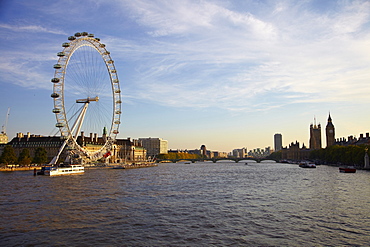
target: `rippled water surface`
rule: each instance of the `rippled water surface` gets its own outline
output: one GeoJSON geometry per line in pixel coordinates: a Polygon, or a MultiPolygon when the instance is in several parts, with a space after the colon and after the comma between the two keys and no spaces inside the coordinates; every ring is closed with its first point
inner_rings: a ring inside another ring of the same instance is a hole
{"type": "Polygon", "coordinates": [[[89,169],[82,175],[52,177],[40,176],[33,177],[33,171],[0,173],[0,246],[184,246],[342,246],[346,245],[359,246],[368,246],[370,242],[370,172],[360,171],[354,174],[339,173],[337,167],[321,166],[315,169],[303,169],[296,165],[265,163],[251,163],[247,165],[243,163],[199,163],[195,164],[161,164],[157,167],[121,170],[109,169],[89,169]]]}

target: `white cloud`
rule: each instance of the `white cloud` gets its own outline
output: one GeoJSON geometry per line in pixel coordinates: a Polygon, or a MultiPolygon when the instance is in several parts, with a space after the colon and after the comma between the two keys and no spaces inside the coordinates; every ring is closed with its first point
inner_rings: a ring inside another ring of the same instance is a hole
{"type": "Polygon", "coordinates": [[[66,35],[65,32],[61,31],[62,30],[48,29],[47,28],[37,25],[12,25],[1,23],[0,24],[0,28],[7,29],[16,32],[29,32],[42,33],[59,34],[66,35]]]}
{"type": "Polygon", "coordinates": [[[339,13],[333,20],[333,30],[337,33],[341,34],[350,33],[354,33],[360,31],[362,26],[367,23],[368,23],[369,19],[370,11],[370,2],[366,1],[365,2],[361,1],[354,1],[343,7],[343,12],[339,13]]]}
{"type": "Polygon", "coordinates": [[[164,104],[193,107],[206,106],[232,109],[245,108],[257,98],[269,94],[283,95],[287,104],[306,101],[350,101],[359,96],[361,85],[363,94],[369,93],[365,84],[368,69],[369,59],[363,55],[365,50],[370,50],[363,44],[368,44],[370,37],[362,37],[362,41],[353,33],[362,33],[369,18],[369,4],[365,2],[348,3],[351,6],[340,6],[341,10],[335,14],[310,12],[304,5],[294,6],[287,6],[287,2],[276,6],[273,17],[264,18],[254,16],[251,12],[236,12],[211,2],[203,1],[196,5],[193,1],[184,1],[175,5],[166,1],[141,1],[130,5],[139,23],[149,28],[151,34],[158,36],[167,36],[167,40],[160,43],[152,43],[150,51],[145,54],[146,60],[141,66],[140,76],[142,80],[138,89],[142,94],[155,92],[158,101],[164,104]],[[202,92],[206,92],[218,100],[213,100],[202,92]],[[365,76],[355,78],[358,73],[365,76]],[[364,50],[357,48],[360,43],[364,50]],[[328,96],[327,91],[334,92],[328,96]]]}

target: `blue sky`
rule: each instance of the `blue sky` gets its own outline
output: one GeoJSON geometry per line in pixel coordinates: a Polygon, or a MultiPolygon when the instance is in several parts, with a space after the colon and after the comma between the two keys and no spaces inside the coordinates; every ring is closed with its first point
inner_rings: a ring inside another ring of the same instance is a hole
{"type": "MultiPolygon", "coordinates": [[[[50,135],[56,134],[51,95],[52,87],[50,80],[54,74],[53,66],[57,61],[56,53],[62,50],[61,44],[67,41],[68,36],[84,31],[95,34],[106,46],[115,62],[122,88],[123,110],[119,138],[159,137],[168,140],[170,149],[196,149],[205,144],[208,149],[228,152],[236,148],[273,147],[273,135],[280,132],[283,136],[283,146],[296,141],[308,145],[309,125],[316,119],[324,128],[330,111],[336,130],[336,138],[370,132],[370,109],[370,1],[274,0],[270,1],[182,0],[86,0],[82,1],[4,0],[0,3],[0,122],[2,126],[9,106],[11,110],[7,130],[9,136],[14,137],[17,132],[50,135]]],[[[322,130],[323,145],[325,146],[325,134],[322,130]]]]}

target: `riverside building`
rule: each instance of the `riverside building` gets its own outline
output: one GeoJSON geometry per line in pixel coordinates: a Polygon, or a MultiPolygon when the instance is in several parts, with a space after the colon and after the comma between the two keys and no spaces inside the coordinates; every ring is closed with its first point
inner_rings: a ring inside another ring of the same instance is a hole
{"type": "Polygon", "coordinates": [[[311,150],[320,149],[321,149],[322,145],[321,144],[321,126],[320,124],[316,125],[316,121],[315,119],[315,123],[310,125],[310,134],[309,147],[311,150]]]}
{"type": "Polygon", "coordinates": [[[160,154],[167,154],[168,152],[168,141],[160,138],[154,138],[148,137],[150,138],[139,138],[139,140],[147,151],[147,156],[150,157],[155,157],[160,154]]]}
{"type": "MultiPolygon", "coordinates": [[[[23,149],[29,149],[31,158],[32,156],[33,158],[37,148],[41,147],[46,150],[48,162],[51,161],[58,152],[61,146],[65,140],[59,136],[44,136],[31,134],[28,132],[25,136],[23,133],[19,133],[6,145],[11,145],[14,149],[16,155],[18,158],[23,149]]],[[[110,156],[109,156],[98,161],[105,163],[138,163],[146,161],[146,149],[144,148],[139,140],[125,139],[116,139],[112,147],[110,156]]],[[[103,134],[100,138],[97,133],[91,133],[86,137],[83,131],[77,139],[77,143],[88,151],[97,151],[103,146],[106,141],[106,136],[103,130],[103,134]]],[[[67,151],[65,148],[61,155],[61,160],[65,159],[67,155],[67,151]]]]}
{"type": "Polygon", "coordinates": [[[6,133],[2,133],[4,132],[0,133],[0,144],[4,144],[8,143],[8,135],[7,137],[6,133]]]}
{"type": "Polygon", "coordinates": [[[232,150],[232,157],[239,158],[245,158],[247,155],[247,148],[242,148],[240,149],[236,149],[232,150]]]}

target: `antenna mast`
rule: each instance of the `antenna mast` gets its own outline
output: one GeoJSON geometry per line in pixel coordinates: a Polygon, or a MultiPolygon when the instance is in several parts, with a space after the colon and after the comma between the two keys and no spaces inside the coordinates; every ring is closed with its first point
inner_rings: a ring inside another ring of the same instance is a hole
{"type": "Polygon", "coordinates": [[[0,133],[5,134],[6,134],[6,129],[8,121],[8,120],[10,113],[10,107],[8,107],[7,115],[6,116],[5,123],[2,127],[2,132],[0,133]]]}

